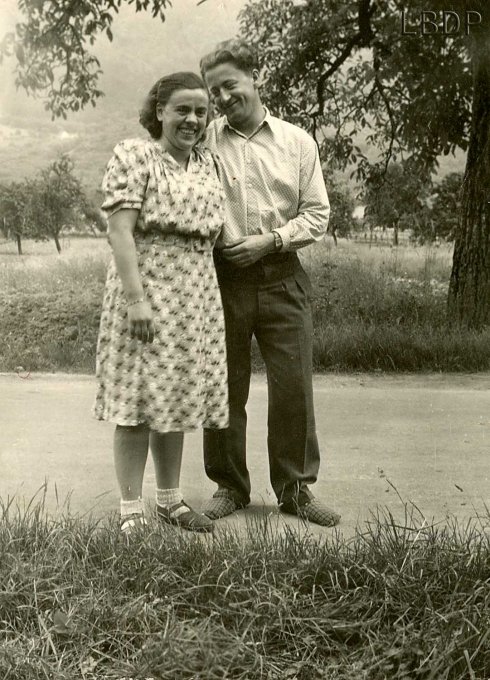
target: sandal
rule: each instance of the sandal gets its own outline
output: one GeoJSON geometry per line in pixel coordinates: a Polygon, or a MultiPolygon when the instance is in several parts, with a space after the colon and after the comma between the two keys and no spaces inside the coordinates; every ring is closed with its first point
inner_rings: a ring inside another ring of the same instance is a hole
{"type": "Polygon", "coordinates": [[[138,513],[134,513],[120,519],[120,530],[123,535],[127,537],[140,533],[147,525],[147,522],[143,515],[138,513]]]}
{"type": "Polygon", "coordinates": [[[167,508],[157,505],[156,508],[158,519],[165,523],[177,526],[190,531],[203,532],[212,532],[214,529],[214,524],[209,518],[202,514],[196,512],[183,501],[167,508]]]}

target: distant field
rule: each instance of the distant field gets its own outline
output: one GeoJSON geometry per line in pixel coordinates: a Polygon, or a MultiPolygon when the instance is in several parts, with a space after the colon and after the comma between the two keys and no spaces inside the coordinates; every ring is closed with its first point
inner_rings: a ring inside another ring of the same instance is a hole
{"type": "Polygon", "coordinates": [[[104,235],[98,238],[73,236],[63,236],[60,241],[62,250],[61,255],[57,253],[54,240],[39,242],[27,239],[22,242],[23,256],[18,256],[15,242],[0,239],[0,264],[1,270],[0,281],[4,282],[5,271],[26,270],[38,270],[42,268],[51,269],[56,266],[61,260],[66,263],[92,256],[97,257],[104,257],[109,254],[109,248],[107,240],[104,235]]]}
{"type": "Polygon", "coordinates": [[[329,263],[333,264],[348,260],[361,263],[365,267],[374,272],[393,277],[411,279],[421,282],[429,282],[434,279],[441,282],[448,283],[451,269],[453,249],[452,244],[430,245],[419,246],[406,241],[397,247],[393,246],[389,238],[370,243],[360,237],[356,239],[339,239],[337,247],[330,237],[299,252],[305,267],[313,277],[320,275],[322,268],[329,263]]]}
{"type": "MultiPolygon", "coordinates": [[[[387,242],[378,241],[370,247],[369,242],[340,239],[338,247],[328,238],[301,252],[302,261],[312,280],[312,303],[315,329],[314,348],[315,370],[370,371],[477,371],[490,369],[490,330],[479,333],[449,327],[446,318],[447,289],[451,268],[452,250],[451,246],[423,247],[406,243],[395,248],[387,242]]],[[[37,243],[28,240],[23,244],[24,256],[17,256],[14,243],[0,242],[0,309],[2,324],[0,331],[0,370],[9,371],[21,367],[26,370],[93,372],[95,363],[95,349],[106,266],[110,251],[105,238],[80,238],[73,236],[62,239],[62,254],[58,255],[53,242],[37,243]]],[[[254,360],[255,369],[262,369],[260,355],[256,350],[254,360]]]]}

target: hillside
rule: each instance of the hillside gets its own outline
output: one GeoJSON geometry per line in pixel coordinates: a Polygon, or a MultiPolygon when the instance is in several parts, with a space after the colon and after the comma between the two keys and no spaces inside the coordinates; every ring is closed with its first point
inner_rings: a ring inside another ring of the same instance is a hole
{"type": "MultiPolygon", "coordinates": [[[[69,152],[84,183],[91,191],[99,186],[103,170],[115,143],[124,137],[142,134],[138,121],[138,111],[146,93],[158,78],[172,71],[185,70],[197,71],[200,57],[218,42],[234,35],[237,30],[236,17],[245,0],[208,1],[200,5],[194,0],[180,0],[168,9],[165,23],[152,18],[150,13],[136,13],[133,7],[123,6],[113,25],[114,39],[112,43],[103,35],[93,48],[104,72],[99,85],[106,95],[97,102],[96,108],[70,115],[68,119],[52,121],[49,113],[45,111],[42,101],[27,97],[23,91],[16,91],[12,60],[5,61],[1,68],[0,91],[0,182],[21,179],[32,174],[55,158],[61,152],[69,152]]],[[[0,38],[14,23],[17,11],[15,0],[2,0],[0,11],[0,38]]]]}

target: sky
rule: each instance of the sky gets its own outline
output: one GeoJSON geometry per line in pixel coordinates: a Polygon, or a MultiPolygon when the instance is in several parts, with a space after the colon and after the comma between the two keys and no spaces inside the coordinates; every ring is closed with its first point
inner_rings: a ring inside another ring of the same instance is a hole
{"type": "MultiPolygon", "coordinates": [[[[136,13],[134,6],[123,6],[114,20],[112,29],[114,36],[112,43],[102,34],[96,42],[93,51],[99,59],[104,72],[99,84],[105,95],[94,108],[68,115],[68,119],[51,120],[51,114],[44,110],[42,101],[27,96],[23,90],[15,91],[14,59],[6,60],[0,67],[0,182],[7,182],[29,176],[50,163],[61,152],[70,153],[74,159],[76,172],[91,191],[100,184],[105,165],[115,144],[124,137],[146,134],[138,122],[138,111],[145,96],[155,81],[167,73],[179,70],[198,71],[199,59],[219,41],[234,36],[238,31],[237,16],[246,0],[208,0],[198,6],[198,0],[174,0],[173,6],[167,10],[165,23],[153,18],[150,12],[136,13]]],[[[2,0],[0,7],[0,38],[15,25],[16,18],[20,16],[16,0],[2,0]]]]}

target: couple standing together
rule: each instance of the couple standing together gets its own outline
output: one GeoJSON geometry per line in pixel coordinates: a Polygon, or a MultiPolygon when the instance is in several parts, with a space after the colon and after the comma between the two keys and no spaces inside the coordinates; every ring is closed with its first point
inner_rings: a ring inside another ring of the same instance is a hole
{"type": "Polygon", "coordinates": [[[164,522],[195,531],[212,531],[214,521],[250,503],[250,480],[246,462],[246,410],[251,374],[251,340],[255,335],[268,372],[268,447],[271,483],[281,510],[329,527],[341,518],[311,494],[309,486],[318,479],[319,451],[315,429],[312,388],[312,328],[308,280],[295,252],[325,235],[330,209],[315,142],[306,132],[271,115],[261,103],[258,84],[259,66],[254,52],[242,40],[228,40],[201,60],[202,79],[191,72],[176,73],[162,78],[151,89],[139,119],[152,138],[125,140],[116,146],[103,181],[112,253],[104,296],[97,352],[96,418],[116,423],[114,442],[115,470],[121,493],[121,530],[128,535],[145,524],[142,496],[143,477],[149,449],[155,462],[157,517],[164,522]],[[205,472],[218,488],[202,514],[186,505],[179,487],[184,432],[203,428],[205,472]],[[207,126],[210,99],[222,115],[207,126]]]}

